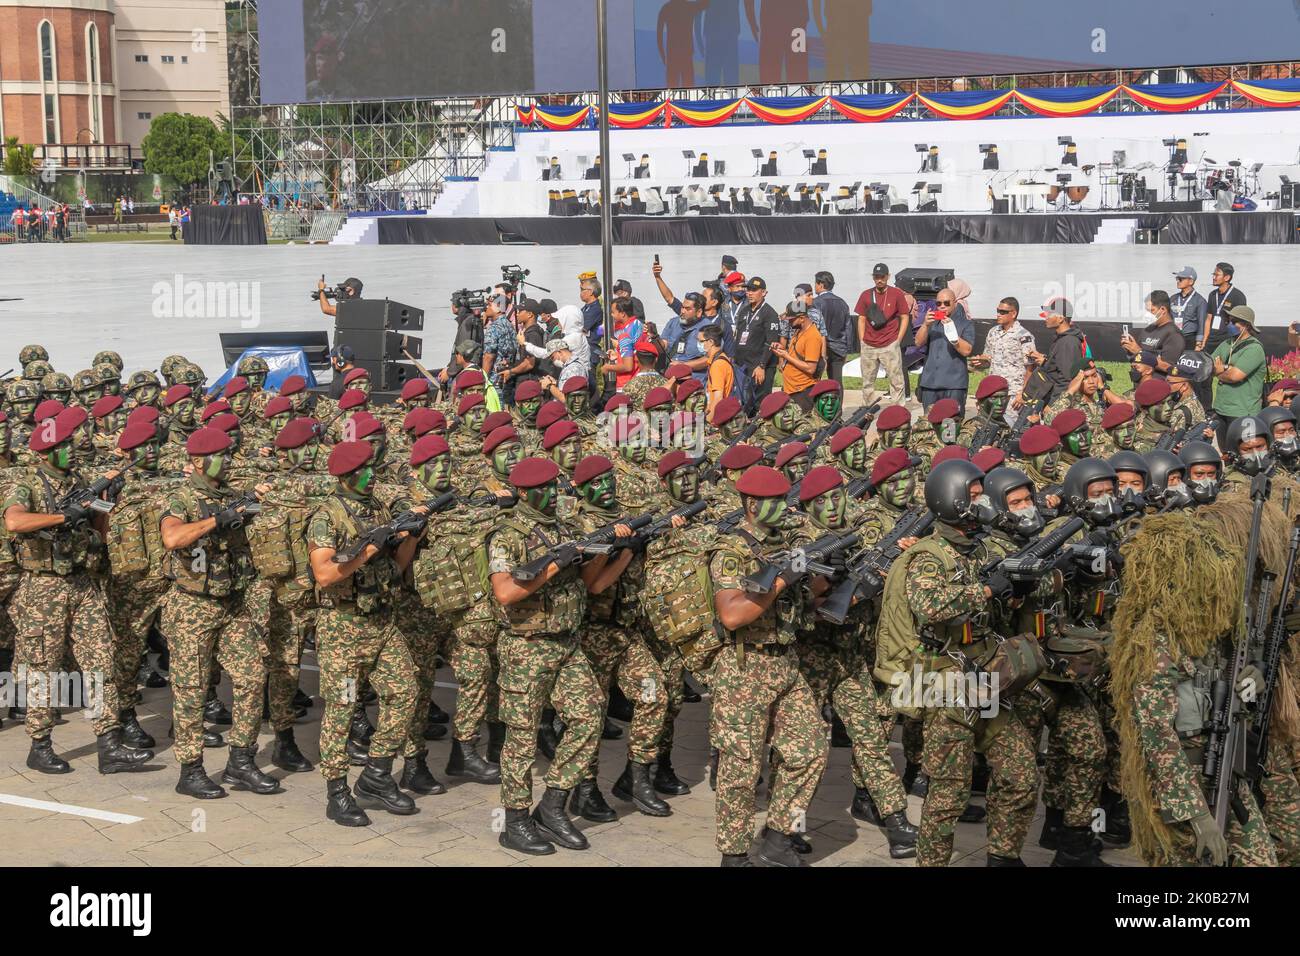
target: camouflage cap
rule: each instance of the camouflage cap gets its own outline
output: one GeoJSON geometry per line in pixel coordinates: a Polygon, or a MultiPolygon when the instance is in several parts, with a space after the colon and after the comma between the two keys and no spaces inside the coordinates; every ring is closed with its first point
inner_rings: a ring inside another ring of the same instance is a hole
{"type": "Polygon", "coordinates": [[[72,379],[64,373],[58,372],[51,372],[41,379],[42,390],[46,394],[51,394],[61,392],[71,392],[73,387],[72,379]]]}
{"type": "Polygon", "coordinates": [[[72,388],[78,392],[99,387],[100,382],[94,371],[89,369],[85,369],[77,372],[72,378],[72,388]]]}
{"type": "Polygon", "coordinates": [[[127,382],[126,389],[129,391],[139,388],[151,385],[157,387],[161,387],[156,374],[150,370],[140,370],[132,373],[127,382]]]}
{"type": "Polygon", "coordinates": [[[124,365],[122,358],[116,351],[105,351],[97,352],[92,361],[92,366],[97,366],[103,364],[108,364],[116,368],[119,374],[123,371],[124,365]]]}
{"type": "Polygon", "coordinates": [[[120,382],[120,371],[112,365],[107,363],[97,363],[92,370],[98,384],[102,385],[111,382],[120,382]]]}
{"type": "Polygon", "coordinates": [[[193,387],[201,385],[206,381],[206,375],[200,367],[191,362],[178,372],[177,384],[187,384],[193,387]]]}
{"type": "Polygon", "coordinates": [[[17,380],[9,384],[7,392],[7,399],[11,404],[23,401],[30,401],[37,400],[40,395],[39,385],[28,380],[17,380]]]}
{"type": "Polygon", "coordinates": [[[244,376],[262,374],[262,375],[269,374],[269,365],[261,356],[249,356],[240,361],[237,371],[239,375],[244,376]]]}
{"type": "Polygon", "coordinates": [[[19,364],[25,367],[29,364],[36,361],[49,361],[49,355],[47,350],[41,345],[36,344],[26,346],[21,349],[19,355],[19,364]]]}
{"type": "Polygon", "coordinates": [[[46,360],[33,360],[25,365],[23,371],[23,378],[36,382],[39,382],[53,372],[52,366],[46,360]]]}

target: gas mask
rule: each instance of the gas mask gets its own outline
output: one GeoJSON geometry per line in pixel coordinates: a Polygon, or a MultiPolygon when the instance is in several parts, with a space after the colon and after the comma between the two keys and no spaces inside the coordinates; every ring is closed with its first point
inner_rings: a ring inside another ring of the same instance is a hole
{"type": "Polygon", "coordinates": [[[780,527],[787,510],[787,504],[784,497],[772,497],[755,499],[755,523],[767,529],[774,529],[780,527]]]}
{"type": "Polygon", "coordinates": [[[817,523],[828,530],[837,530],[844,526],[847,509],[847,496],[843,487],[837,487],[813,499],[809,504],[809,512],[817,523]]]}
{"type": "Polygon", "coordinates": [[[692,466],[685,466],[676,469],[667,476],[667,486],[669,494],[674,501],[686,504],[692,504],[699,498],[699,472],[697,468],[692,466]]]}
{"type": "MultiPolygon", "coordinates": [[[[507,478],[512,468],[524,458],[522,446],[517,442],[505,442],[493,451],[491,461],[494,473],[501,479],[507,478]]],[[[563,467],[562,463],[557,459],[556,463],[563,467]]]]}
{"type": "Polygon", "coordinates": [[[865,466],[867,453],[865,443],[861,438],[846,446],[839,454],[840,461],[847,467],[860,472],[865,466]]]}
{"type": "Polygon", "coordinates": [[[1118,498],[1123,517],[1128,517],[1142,513],[1148,505],[1146,494],[1131,487],[1126,487],[1120,491],[1118,498]]]}
{"type": "Polygon", "coordinates": [[[1237,465],[1242,472],[1253,477],[1266,470],[1273,460],[1266,449],[1257,449],[1244,453],[1238,453],[1237,458],[1237,465]]]}
{"type": "Polygon", "coordinates": [[[913,500],[917,484],[916,474],[914,468],[907,468],[883,482],[877,493],[884,502],[895,509],[904,510],[913,500]]]}
{"type": "Polygon", "coordinates": [[[1120,499],[1110,491],[1094,497],[1088,498],[1084,505],[1081,515],[1091,526],[1105,526],[1113,523],[1123,517],[1123,510],[1120,499]]]}
{"type": "Polygon", "coordinates": [[[355,471],[341,479],[343,486],[354,495],[360,497],[366,497],[370,494],[375,475],[375,469],[368,463],[355,471]]]}
{"type": "Polygon", "coordinates": [[[1289,465],[1294,463],[1300,452],[1300,443],[1298,443],[1296,434],[1293,432],[1281,438],[1275,438],[1270,448],[1272,454],[1289,465]]]}
{"type": "Polygon", "coordinates": [[[997,513],[992,504],[990,497],[986,494],[980,494],[972,499],[964,516],[975,526],[989,526],[996,519],[997,513]]]}
{"type": "Polygon", "coordinates": [[[911,424],[905,424],[895,429],[891,429],[881,433],[880,438],[881,445],[885,448],[898,447],[905,447],[910,439],[911,435],[911,424]]]}
{"type": "Polygon", "coordinates": [[[551,482],[542,486],[524,490],[523,500],[534,511],[544,516],[551,517],[555,514],[558,496],[558,488],[557,483],[551,482]]]}
{"type": "Polygon", "coordinates": [[[1005,511],[996,518],[994,525],[1020,539],[1030,539],[1040,534],[1045,525],[1044,519],[1032,501],[1018,509],[1005,511]]]}
{"type": "Polygon", "coordinates": [[[1189,479],[1186,484],[1188,491],[1193,502],[1203,505],[1213,503],[1217,498],[1220,486],[1220,480],[1217,476],[1213,478],[1189,479]]]}
{"type": "Polygon", "coordinates": [[[1165,491],[1155,499],[1161,507],[1169,510],[1185,508],[1195,503],[1189,486],[1181,481],[1175,484],[1168,483],[1168,478],[1165,491]]]}
{"type": "Polygon", "coordinates": [[[429,490],[441,494],[451,490],[451,475],[452,467],[450,454],[437,455],[418,467],[417,476],[422,485],[429,490]]]}
{"type": "Polygon", "coordinates": [[[827,423],[834,422],[840,412],[842,404],[842,396],[836,392],[828,392],[819,396],[814,403],[814,407],[819,417],[827,423]]]}
{"type": "Polygon", "coordinates": [[[607,471],[588,482],[580,489],[583,496],[594,507],[604,510],[611,510],[616,504],[616,482],[612,471],[607,471]]]}

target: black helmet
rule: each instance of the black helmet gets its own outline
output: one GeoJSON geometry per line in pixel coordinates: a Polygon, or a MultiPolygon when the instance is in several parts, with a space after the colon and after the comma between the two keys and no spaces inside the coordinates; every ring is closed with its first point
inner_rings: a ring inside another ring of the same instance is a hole
{"type": "Polygon", "coordinates": [[[1063,507],[1094,525],[1104,525],[1114,522],[1122,515],[1120,503],[1114,492],[1102,499],[1090,500],[1088,494],[1088,486],[1097,481],[1110,480],[1113,489],[1118,482],[1115,470],[1108,461],[1095,457],[1082,458],[1072,465],[1067,472],[1062,487],[1063,507]]]}
{"type": "Polygon", "coordinates": [[[1207,504],[1213,502],[1217,497],[1223,472],[1223,462],[1215,448],[1207,443],[1199,441],[1185,443],[1181,449],[1178,457],[1187,467],[1184,479],[1195,502],[1199,504],[1207,504]],[[1216,469],[1216,478],[1194,480],[1190,477],[1192,467],[1196,465],[1213,465],[1216,469]]]}
{"type": "Polygon", "coordinates": [[[1274,431],[1279,424],[1290,423],[1294,428],[1297,424],[1297,418],[1292,410],[1284,406],[1272,406],[1262,409],[1256,417],[1264,423],[1269,442],[1270,451],[1279,458],[1289,461],[1295,459],[1300,452],[1300,446],[1295,435],[1282,439],[1277,439],[1274,435],[1274,431]]]}
{"type": "MultiPolygon", "coordinates": [[[[985,473],[968,461],[957,459],[949,459],[934,467],[925,481],[925,500],[927,506],[942,523],[953,525],[970,525],[980,521],[981,513],[970,493],[970,484],[983,480],[985,473]]],[[[990,509],[983,509],[983,514],[986,518],[990,509]]]]}
{"type": "Polygon", "coordinates": [[[1253,476],[1265,470],[1270,463],[1270,455],[1267,449],[1271,444],[1271,431],[1262,418],[1258,416],[1243,416],[1233,421],[1227,430],[1223,444],[1224,453],[1245,473],[1253,476]],[[1239,452],[1241,442],[1254,440],[1261,437],[1266,440],[1265,450],[1253,452],[1244,455],[1239,452]]]}
{"type": "Polygon", "coordinates": [[[1193,503],[1185,478],[1188,468],[1184,461],[1169,451],[1157,449],[1146,454],[1145,459],[1148,471],[1148,482],[1147,495],[1149,500],[1158,507],[1167,508],[1187,507],[1193,503]],[[1171,489],[1169,488],[1168,479],[1172,473],[1178,473],[1183,476],[1184,482],[1171,489]]]}
{"type": "Polygon", "coordinates": [[[1011,512],[1007,505],[1007,495],[1014,490],[1026,487],[1032,496],[1036,491],[1033,481],[1023,472],[1013,467],[999,466],[988,472],[984,480],[984,492],[989,498],[995,514],[992,526],[1013,536],[1025,539],[1031,538],[1040,533],[1044,526],[1044,521],[1036,506],[1031,510],[1011,512]]]}
{"type": "Polygon", "coordinates": [[[1108,460],[1113,469],[1117,472],[1122,471],[1136,472],[1142,475],[1145,481],[1150,481],[1150,472],[1149,465],[1142,455],[1132,451],[1122,450],[1111,456],[1108,460]]]}
{"type": "Polygon", "coordinates": [[[1297,395],[1292,401],[1290,405],[1291,412],[1300,420],[1300,395],[1297,395]]]}

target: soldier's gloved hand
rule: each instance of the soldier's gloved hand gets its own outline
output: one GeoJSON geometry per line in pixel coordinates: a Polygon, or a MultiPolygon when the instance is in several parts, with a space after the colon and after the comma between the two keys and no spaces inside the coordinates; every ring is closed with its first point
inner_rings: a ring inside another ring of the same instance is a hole
{"type": "Polygon", "coordinates": [[[1217,825],[1213,817],[1208,811],[1204,811],[1189,821],[1196,838],[1196,856],[1199,861],[1207,856],[1213,866],[1222,866],[1226,864],[1228,853],[1227,841],[1217,825]]]}
{"type": "Polygon", "coordinates": [[[1014,583],[1001,569],[993,571],[985,583],[995,598],[1003,598],[1013,593],[1014,589],[1014,583]]]}
{"type": "Polygon", "coordinates": [[[241,508],[232,507],[223,510],[215,515],[216,529],[221,531],[237,529],[243,526],[246,516],[241,508]]]}
{"type": "Polygon", "coordinates": [[[70,526],[74,526],[82,523],[87,520],[91,513],[91,509],[75,504],[69,506],[62,511],[65,525],[70,526]]]}
{"type": "Polygon", "coordinates": [[[555,552],[554,563],[560,568],[566,568],[574,564],[578,560],[579,554],[576,544],[571,542],[566,542],[556,547],[555,552]]]}
{"type": "Polygon", "coordinates": [[[1265,677],[1261,668],[1254,661],[1245,665],[1238,674],[1235,689],[1244,703],[1250,704],[1257,700],[1265,687],[1265,677]]]}

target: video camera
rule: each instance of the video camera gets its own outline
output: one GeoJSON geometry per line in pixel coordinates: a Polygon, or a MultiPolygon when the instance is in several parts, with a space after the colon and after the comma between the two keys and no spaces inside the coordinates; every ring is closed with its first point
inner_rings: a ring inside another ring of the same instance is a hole
{"type": "Polygon", "coordinates": [[[500,268],[503,284],[509,284],[516,290],[522,287],[525,283],[525,279],[531,275],[531,271],[524,269],[516,264],[514,265],[502,265],[500,268]]]}
{"type": "Polygon", "coordinates": [[[484,289],[474,290],[466,288],[452,293],[450,300],[452,307],[460,311],[481,311],[486,308],[487,296],[492,289],[484,289]]]}
{"type": "MultiPolygon", "coordinates": [[[[349,291],[353,293],[356,298],[360,298],[364,284],[357,278],[348,278],[331,289],[315,290],[310,293],[311,300],[319,301],[322,295],[329,300],[338,300],[350,298],[349,291]]],[[[324,282],[323,274],[320,281],[324,282]]]]}

